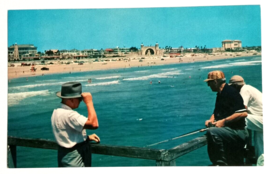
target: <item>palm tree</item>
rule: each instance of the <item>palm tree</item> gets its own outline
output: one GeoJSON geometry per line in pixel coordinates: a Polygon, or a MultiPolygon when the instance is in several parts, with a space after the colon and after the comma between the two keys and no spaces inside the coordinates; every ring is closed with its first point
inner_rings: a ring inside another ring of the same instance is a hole
{"type": "Polygon", "coordinates": [[[134,47],[130,47],[130,49],[129,50],[134,52],[138,51],[138,48],[134,47]]]}

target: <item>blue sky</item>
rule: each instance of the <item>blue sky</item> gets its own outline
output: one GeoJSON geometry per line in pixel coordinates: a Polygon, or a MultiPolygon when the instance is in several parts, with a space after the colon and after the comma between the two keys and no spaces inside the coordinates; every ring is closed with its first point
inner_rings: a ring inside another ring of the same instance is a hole
{"type": "Polygon", "coordinates": [[[261,26],[260,5],[244,5],[242,6],[221,6],[199,7],[143,8],[124,8],[102,9],[69,9],[65,10],[61,9],[56,10],[8,10],[8,47],[14,43],[21,44],[33,44],[37,47],[38,51],[42,51],[50,49],[77,49],[81,50],[94,48],[95,49],[121,47],[129,47],[134,46],[140,49],[140,44],[149,45],[154,45],[157,41],[160,47],[170,46],[175,47],[183,46],[187,48],[206,45],[207,48],[217,47],[221,47],[221,41],[226,39],[235,40],[241,40],[243,46],[257,46],[261,45],[261,26]]]}

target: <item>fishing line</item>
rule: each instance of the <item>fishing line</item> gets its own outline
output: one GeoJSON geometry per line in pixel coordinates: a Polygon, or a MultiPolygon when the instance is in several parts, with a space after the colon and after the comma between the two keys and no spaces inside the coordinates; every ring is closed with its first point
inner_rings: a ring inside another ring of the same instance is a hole
{"type": "Polygon", "coordinates": [[[180,135],[180,136],[169,139],[162,141],[152,144],[146,146],[144,147],[149,147],[157,145],[163,143],[174,140],[184,137],[195,134],[197,133],[206,131],[206,130],[210,128],[208,127],[209,128],[200,129],[184,134],[180,135]]]}

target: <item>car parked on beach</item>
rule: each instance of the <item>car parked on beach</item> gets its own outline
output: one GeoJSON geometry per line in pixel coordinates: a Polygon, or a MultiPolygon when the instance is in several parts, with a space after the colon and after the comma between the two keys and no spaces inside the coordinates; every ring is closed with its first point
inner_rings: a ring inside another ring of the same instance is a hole
{"type": "Polygon", "coordinates": [[[46,67],[42,67],[41,70],[48,70],[50,69],[46,67]]]}

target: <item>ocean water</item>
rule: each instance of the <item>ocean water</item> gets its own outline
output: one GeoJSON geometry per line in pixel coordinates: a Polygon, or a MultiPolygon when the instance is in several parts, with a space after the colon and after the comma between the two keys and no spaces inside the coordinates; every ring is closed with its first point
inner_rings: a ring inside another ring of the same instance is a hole
{"type": "MultiPolygon", "coordinates": [[[[143,147],[164,140],[169,139],[194,130],[203,128],[205,120],[209,119],[213,111],[215,102],[216,94],[207,85],[203,80],[206,79],[208,72],[215,70],[221,70],[225,73],[227,81],[234,75],[239,75],[243,76],[246,82],[262,91],[261,56],[254,56],[252,57],[242,57],[231,59],[226,59],[214,61],[152,66],[89,72],[80,72],[69,74],[58,74],[24,78],[12,79],[8,84],[8,136],[28,138],[37,138],[54,140],[51,125],[51,116],[53,109],[57,107],[60,103],[60,99],[54,94],[60,90],[61,84],[71,81],[77,81],[82,83],[84,92],[91,92],[93,96],[93,100],[100,127],[96,130],[87,130],[88,134],[95,133],[99,136],[103,145],[128,146],[143,147]],[[89,78],[93,79],[91,85],[87,82],[89,78]]],[[[17,167],[22,168],[49,167],[57,167],[57,152],[54,150],[49,150],[21,147],[17,147],[17,167]]],[[[98,167],[123,166],[155,166],[155,161],[131,158],[119,157],[93,154],[92,166],[98,167]]],[[[206,166],[211,164],[208,157],[206,146],[203,147],[179,158],[175,161],[177,166],[206,166]]],[[[169,149],[204,134],[203,132],[197,134],[154,146],[150,147],[154,149],[169,149]]],[[[84,115],[87,115],[85,103],[81,103],[77,111],[84,115]]]]}

